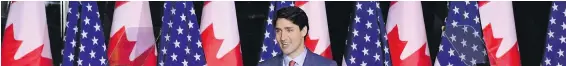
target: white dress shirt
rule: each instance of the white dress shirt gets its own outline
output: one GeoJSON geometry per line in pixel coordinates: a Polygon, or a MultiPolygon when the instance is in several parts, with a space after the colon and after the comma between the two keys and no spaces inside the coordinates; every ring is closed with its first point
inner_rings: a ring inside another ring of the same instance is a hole
{"type": "Polygon", "coordinates": [[[305,52],[309,51],[305,49],[307,48],[305,48],[302,53],[298,56],[294,58],[292,58],[284,54],[283,53],[285,60],[284,58],[283,65],[284,66],[289,66],[289,64],[291,60],[295,61],[295,62],[294,66],[303,66],[305,58],[306,58],[306,54],[308,54],[305,52]]]}

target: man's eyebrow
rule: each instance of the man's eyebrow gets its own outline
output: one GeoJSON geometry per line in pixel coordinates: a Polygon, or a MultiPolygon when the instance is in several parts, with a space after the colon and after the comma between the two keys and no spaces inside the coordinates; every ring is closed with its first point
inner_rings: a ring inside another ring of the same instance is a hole
{"type": "Polygon", "coordinates": [[[290,29],[294,27],[292,27],[283,27],[286,29],[290,29]]]}

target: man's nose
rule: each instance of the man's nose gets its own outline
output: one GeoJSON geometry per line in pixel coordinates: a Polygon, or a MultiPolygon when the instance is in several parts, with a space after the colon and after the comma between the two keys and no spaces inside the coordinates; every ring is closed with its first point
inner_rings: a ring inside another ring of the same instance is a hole
{"type": "Polygon", "coordinates": [[[289,38],[288,39],[289,34],[288,36],[289,33],[285,32],[282,32],[281,35],[280,39],[282,40],[280,41],[284,41],[283,42],[288,40],[289,38]]]}

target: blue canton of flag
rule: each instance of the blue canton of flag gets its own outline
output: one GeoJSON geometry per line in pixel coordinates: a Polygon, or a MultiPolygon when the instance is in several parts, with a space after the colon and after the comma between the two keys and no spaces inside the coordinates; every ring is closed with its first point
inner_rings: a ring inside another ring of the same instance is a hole
{"type": "Polygon", "coordinates": [[[384,47],[385,48],[382,48],[385,53],[385,54],[382,55],[383,57],[386,61],[384,61],[385,66],[393,65],[392,64],[392,63],[390,59],[391,58],[389,52],[388,45],[389,47],[388,42],[386,29],[386,25],[385,22],[382,17],[382,15],[383,15],[379,4],[380,4],[379,2],[375,2],[376,4],[375,6],[377,7],[376,11],[377,17],[378,22],[377,20],[378,27],[377,30],[379,34],[378,37],[380,37],[380,41],[384,47]]]}
{"type": "Polygon", "coordinates": [[[159,58],[158,62],[159,66],[206,66],[206,62],[204,56],[200,39],[199,25],[198,25],[194,8],[192,2],[178,1],[180,2],[168,2],[170,1],[164,3],[164,9],[162,19],[162,23],[160,41],[159,47],[160,49],[158,58],[159,58]]]}
{"type": "Polygon", "coordinates": [[[276,15],[276,11],[281,8],[286,7],[292,6],[293,2],[291,1],[280,1],[282,2],[277,1],[274,1],[270,2],[270,3],[268,16],[266,22],[267,22],[265,26],[266,32],[265,30],[263,44],[261,48],[262,48],[262,50],[260,54],[261,55],[260,58],[259,62],[261,62],[272,58],[282,53],[280,47],[279,47],[275,38],[274,25],[275,21],[272,21],[276,19],[275,17],[276,15]]]}
{"type": "Polygon", "coordinates": [[[77,45],[79,48],[79,58],[77,59],[77,63],[79,66],[83,65],[94,66],[108,66],[107,56],[106,51],[105,39],[101,25],[102,25],[99,14],[98,9],[97,3],[93,1],[82,1],[81,4],[82,4],[81,8],[81,12],[80,18],[81,16],[81,24],[77,24],[81,26],[81,31],[78,31],[81,33],[81,37],[76,37],[80,39],[80,41],[79,45],[77,45]]]}
{"type": "Polygon", "coordinates": [[[82,2],[70,1],[69,6],[68,17],[66,25],[67,26],[65,38],[65,43],[66,41],[65,47],[63,51],[64,59],[61,65],[64,66],[84,65],[95,66],[107,66],[108,64],[106,50],[105,38],[103,34],[102,25],[99,18],[98,6],[97,6],[96,2],[82,2]],[[78,47],[79,51],[75,51],[75,47],[78,47]],[[79,25],[78,21],[79,19],[81,23],[79,25]],[[78,54],[73,52],[79,52],[78,54]],[[79,28],[77,28],[80,27],[80,31],[79,28]]]}
{"type": "Polygon", "coordinates": [[[445,30],[442,35],[441,43],[439,47],[439,51],[436,60],[435,65],[448,66],[473,66],[479,63],[488,63],[488,60],[486,56],[485,45],[482,38],[481,24],[479,20],[479,11],[477,7],[478,3],[474,1],[473,2],[465,1],[467,2],[458,1],[454,1],[449,3],[449,9],[448,16],[445,21],[446,25],[445,30]]]}
{"type": "Polygon", "coordinates": [[[381,10],[379,6],[379,2],[361,1],[356,3],[355,14],[354,19],[351,25],[349,30],[351,33],[348,40],[346,41],[348,46],[346,50],[347,50],[345,57],[345,64],[349,66],[387,66],[391,65],[391,61],[389,58],[389,53],[386,42],[385,32],[381,32],[385,26],[382,17],[381,10]]]}
{"type": "Polygon", "coordinates": [[[77,22],[79,18],[79,6],[80,6],[79,2],[75,1],[69,1],[69,7],[67,13],[67,21],[65,24],[65,34],[63,39],[65,43],[64,44],[64,48],[61,52],[63,56],[63,60],[60,66],[74,66],[73,62],[74,64],[76,54],[74,54],[75,46],[76,48],[77,43],[79,43],[78,40],[75,39],[76,34],[78,31],[77,22]]]}
{"type": "Polygon", "coordinates": [[[566,30],[565,31],[566,28],[565,19],[561,19],[565,17],[566,17],[566,2],[558,1],[554,1],[551,9],[550,22],[548,25],[548,34],[547,32],[548,37],[546,40],[546,48],[542,62],[541,66],[561,66],[566,64],[566,57],[564,56],[564,52],[566,49],[566,38],[564,37],[566,30]]]}

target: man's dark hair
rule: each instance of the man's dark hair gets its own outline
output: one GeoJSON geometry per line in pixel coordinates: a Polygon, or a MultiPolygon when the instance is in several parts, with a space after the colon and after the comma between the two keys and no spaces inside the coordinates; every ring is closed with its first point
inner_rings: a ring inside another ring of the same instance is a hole
{"type": "MultiPolygon", "coordinates": [[[[302,30],[304,26],[305,27],[308,29],[309,29],[308,26],[308,18],[305,12],[301,9],[297,7],[293,7],[291,6],[289,7],[285,7],[278,10],[277,11],[275,21],[277,21],[277,19],[282,18],[292,21],[293,24],[298,25],[300,30],[302,30]]],[[[274,23],[275,26],[278,23],[274,23]]]]}

